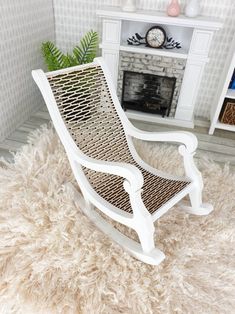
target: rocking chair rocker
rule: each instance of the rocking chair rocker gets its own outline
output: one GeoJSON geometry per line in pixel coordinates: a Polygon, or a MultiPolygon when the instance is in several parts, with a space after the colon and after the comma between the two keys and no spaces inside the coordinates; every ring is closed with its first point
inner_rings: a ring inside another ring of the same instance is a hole
{"type": "Polygon", "coordinates": [[[86,202],[84,211],[97,226],[125,249],[138,259],[148,264],[157,265],[165,258],[165,254],[155,247],[154,240],[154,222],[189,193],[191,206],[181,205],[181,208],[193,214],[200,215],[208,215],[213,209],[212,205],[202,203],[202,194],[203,184],[201,175],[193,161],[193,156],[197,146],[197,138],[189,132],[167,132],[159,133],[142,131],[136,128],[130,123],[122,109],[113,86],[111,76],[102,58],[96,58],[92,63],[51,72],[45,73],[41,70],[32,71],[32,75],[44,98],[56,130],[66,151],[73,172],[86,202]],[[179,153],[183,156],[185,172],[185,178],[165,174],[153,168],[140,159],[134,147],[132,137],[147,141],[176,142],[183,144],[179,146],[179,153]],[[129,238],[117,230],[97,213],[95,207],[114,220],[131,228],[137,232],[140,243],[129,238]]]}

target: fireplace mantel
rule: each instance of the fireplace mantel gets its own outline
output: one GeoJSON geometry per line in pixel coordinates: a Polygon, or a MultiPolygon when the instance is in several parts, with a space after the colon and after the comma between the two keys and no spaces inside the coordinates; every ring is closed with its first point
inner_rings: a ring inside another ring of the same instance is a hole
{"type": "Polygon", "coordinates": [[[179,26],[198,28],[206,29],[211,30],[219,30],[222,26],[221,22],[217,19],[210,17],[204,17],[200,16],[196,18],[189,18],[183,15],[179,15],[178,17],[170,17],[164,12],[157,11],[151,10],[152,11],[142,10],[138,10],[135,12],[126,12],[122,11],[120,7],[108,6],[102,8],[97,11],[97,15],[106,18],[111,18],[120,20],[124,20],[144,22],[163,24],[167,24],[179,26]]]}
{"type": "Polygon", "coordinates": [[[209,60],[208,56],[213,33],[222,27],[222,23],[217,19],[206,17],[188,18],[182,15],[178,17],[168,17],[165,13],[156,11],[145,11],[141,10],[131,13],[122,11],[119,7],[104,7],[97,10],[97,15],[102,18],[103,23],[102,40],[100,47],[102,50],[102,55],[106,61],[110,69],[115,86],[117,86],[119,59],[119,53],[123,51],[148,55],[156,55],[168,57],[186,59],[186,65],[176,111],[174,118],[162,118],[156,115],[127,111],[127,116],[130,118],[152,122],[157,122],[188,127],[193,127],[193,113],[197,95],[205,65],[209,60]],[[178,50],[156,49],[140,46],[131,46],[126,44],[126,39],[137,32],[144,35],[147,29],[156,24],[162,26],[170,36],[181,42],[182,48],[178,50]]]}

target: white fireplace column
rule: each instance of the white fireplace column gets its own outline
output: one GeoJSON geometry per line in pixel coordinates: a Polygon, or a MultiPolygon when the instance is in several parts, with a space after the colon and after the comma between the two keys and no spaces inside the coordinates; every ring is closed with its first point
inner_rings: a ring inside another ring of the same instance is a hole
{"type": "Polygon", "coordinates": [[[112,76],[115,87],[117,88],[118,69],[119,59],[120,44],[121,28],[121,21],[119,20],[113,20],[104,19],[103,21],[102,36],[102,43],[100,46],[102,49],[102,56],[105,60],[108,66],[112,76]]]}
{"type": "Polygon", "coordinates": [[[203,72],[206,64],[209,60],[208,56],[210,45],[212,38],[214,32],[207,30],[194,29],[190,47],[188,54],[183,80],[179,97],[175,115],[175,119],[178,119],[192,121],[193,119],[193,114],[198,91],[200,85],[203,72]]]}
{"type": "Polygon", "coordinates": [[[151,114],[147,114],[140,112],[130,113],[126,115],[135,119],[146,121],[165,123],[189,127],[193,127],[193,114],[198,91],[205,65],[209,60],[208,55],[214,31],[219,29],[223,26],[218,20],[200,17],[196,18],[188,18],[184,16],[180,16],[175,18],[167,16],[163,12],[143,11],[138,11],[134,13],[124,12],[119,7],[106,7],[97,11],[97,15],[103,18],[102,39],[100,46],[102,50],[102,54],[111,72],[115,87],[117,88],[119,60],[119,55],[120,51],[125,51],[135,53],[142,53],[145,55],[156,55],[174,58],[181,58],[187,60],[175,115],[175,118],[162,118],[151,114]],[[173,49],[173,50],[149,48],[142,46],[131,46],[127,45],[126,40],[137,32],[147,28],[154,25],[159,25],[168,28],[175,34],[173,38],[177,38],[177,36],[181,36],[182,49],[173,49]]]}

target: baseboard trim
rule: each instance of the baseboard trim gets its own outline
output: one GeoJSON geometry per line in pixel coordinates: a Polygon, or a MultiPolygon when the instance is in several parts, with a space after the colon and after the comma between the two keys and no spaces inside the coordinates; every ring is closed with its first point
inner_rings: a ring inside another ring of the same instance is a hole
{"type": "Polygon", "coordinates": [[[159,124],[170,125],[188,128],[193,129],[194,127],[194,121],[181,120],[173,118],[166,117],[162,118],[162,117],[158,115],[154,115],[149,113],[140,112],[129,110],[128,110],[125,112],[128,118],[132,120],[137,120],[137,121],[153,123],[159,124]]]}
{"type": "Polygon", "coordinates": [[[194,119],[194,125],[200,127],[204,127],[209,128],[210,126],[210,121],[208,119],[200,117],[201,118],[197,117],[194,119]]]}

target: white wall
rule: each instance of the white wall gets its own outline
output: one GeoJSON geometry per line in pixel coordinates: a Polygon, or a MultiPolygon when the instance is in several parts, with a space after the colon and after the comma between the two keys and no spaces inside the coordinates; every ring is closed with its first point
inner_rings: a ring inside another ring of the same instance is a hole
{"type": "Polygon", "coordinates": [[[42,99],[36,86],[32,79],[31,74],[32,69],[43,67],[40,47],[42,42],[49,39],[54,40],[54,22],[52,0],[0,0],[0,93],[0,141],[16,129],[15,128],[29,117],[32,111],[42,103],[42,99]]]}
{"type": "MultiPolygon", "coordinates": [[[[213,101],[213,96],[217,86],[221,71],[225,62],[226,56],[233,34],[235,31],[235,0],[201,0],[202,15],[217,17],[221,19],[224,24],[224,28],[214,36],[210,55],[211,59],[209,64],[206,66],[196,105],[195,114],[202,117],[209,118],[210,107],[213,101]]],[[[79,40],[82,35],[91,28],[100,32],[101,32],[101,23],[99,19],[97,19],[95,12],[101,5],[121,5],[121,0],[63,0],[54,0],[55,23],[56,29],[56,39],[58,46],[64,50],[70,50],[79,40]]],[[[138,8],[160,10],[165,10],[169,0],[139,0],[137,2],[138,8]]],[[[182,0],[180,2],[183,9],[186,2],[182,0]]]]}

